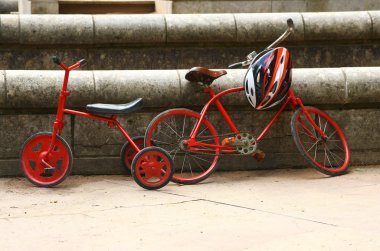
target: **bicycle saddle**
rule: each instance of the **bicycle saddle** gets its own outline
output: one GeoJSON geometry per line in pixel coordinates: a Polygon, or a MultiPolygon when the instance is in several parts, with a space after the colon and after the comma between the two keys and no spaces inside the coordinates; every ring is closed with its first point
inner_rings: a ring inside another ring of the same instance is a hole
{"type": "Polygon", "coordinates": [[[135,100],[125,104],[104,104],[100,103],[94,104],[89,104],[86,106],[86,110],[90,113],[99,114],[126,114],[131,112],[136,111],[143,107],[143,98],[139,98],[135,100]]]}
{"type": "Polygon", "coordinates": [[[225,70],[215,71],[202,67],[194,67],[189,70],[185,76],[185,77],[188,81],[195,82],[200,82],[206,85],[211,85],[214,80],[228,73],[225,70]]]}

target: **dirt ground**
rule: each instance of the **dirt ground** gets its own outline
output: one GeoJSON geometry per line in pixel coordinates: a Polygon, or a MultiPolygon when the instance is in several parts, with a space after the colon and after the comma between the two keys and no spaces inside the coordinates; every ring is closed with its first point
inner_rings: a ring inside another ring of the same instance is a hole
{"type": "Polygon", "coordinates": [[[171,183],[159,191],[148,191],[141,188],[128,176],[71,176],[56,188],[48,189],[34,187],[23,178],[0,178],[0,250],[221,250],[380,250],[380,167],[355,167],[349,174],[339,177],[329,178],[311,169],[297,169],[237,172],[218,172],[202,184],[190,186],[181,186],[171,183]]]}

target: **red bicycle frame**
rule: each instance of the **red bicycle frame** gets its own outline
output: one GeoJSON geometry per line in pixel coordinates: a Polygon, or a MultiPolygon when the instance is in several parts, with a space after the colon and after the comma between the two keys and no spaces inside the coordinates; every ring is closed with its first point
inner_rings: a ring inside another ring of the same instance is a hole
{"type": "MultiPolygon", "coordinates": [[[[204,143],[196,141],[196,137],[201,125],[210,106],[214,103],[229,127],[234,134],[239,134],[239,132],[235,125],[229,116],[226,110],[222,104],[219,99],[223,96],[227,94],[237,92],[244,91],[244,87],[238,87],[225,90],[217,94],[215,94],[214,90],[210,87],[206,87],[203,91],[210,94],[211,98],[202,109],[200,118],[197,122],[190,135],[190,139],[183,142],[192,150],[201,151],[206,149],[200,149],[195,147],[205,147],[217,149],[221,149],[224,154],[233,153],[235,150],[229,146],[217,145],[204,143]]],[[[300,98],[295,96],[293,90],[289,89],[287,98],[280,108],[268,124],[257,138],[257,143],[261,140],[269,130],[288,104],[289,104],[294,111],[295,106],[297,105],[301,107],[306,116],[313,126],[320,134],[322,138],[326,138],[325,133],[316,124],[309,114],[304,108],[304,106],[300,98]]],[[[304,127],[307,132],[311,138],[314,138],[313,134],[305,127],[304,127]]]]}
{"type": "MultiPolygon", "coordinates": [[[[67,90],[69,75],[70,71],[75,69],[80,66],[80,62],[78,62],[68,67],[63,64],[64,63],[59,63],[59,65],[65,72],[64,79],[61,92],[60,93],[58,104],[56,119],[54,123],[52,139],[51,143],[48,150],[48,155],[52,151],[55,145],[56,139],[56,134],[61,135],[64,125],[63,118],[64,114],[70,114],[74,115],[102,121],[105,121],[109,127],[114,127],[115,125],[129,142],[135,151],[138,152],[141,150],[135,143],[125,130],[120,124],[117,120],[117,118],[114,114],[110,117],[105,117],[96,115],[89,113],[68,109],[65,108],[66,100],[70,94],[67,90]]],[[[49,167],[53,168],[45,161],[42,162],[49,167]]]]}

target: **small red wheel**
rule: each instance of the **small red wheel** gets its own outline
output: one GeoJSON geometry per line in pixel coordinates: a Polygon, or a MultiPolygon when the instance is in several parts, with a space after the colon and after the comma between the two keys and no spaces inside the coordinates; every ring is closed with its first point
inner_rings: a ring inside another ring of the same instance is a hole
{"type": "MultiPolygon", "coordinates": [[[[121,158],[121,162],[127,173],[130,174],[131,172],[131,165],[132,161],[137,153],[137,152],[128,141],[122,147],[120,156],[121,158]]],[[[137,146],[141,149],[145,148],[144,147],[144,136],[135,136],[137,137],[133,137],[132,139],[137,146]]]]}
{"type": "Polygon", "coordinates": [[[158,189],[165,186],[172,178],[174,173],[174,169],[173,160],[167,152],[161,148],[152,146],[145,148],[138,152],[132,162],[132,166],[131,171],[133,177],[137,184],[146,189],[151,190],[158,189]]]}
{"type": "Polygon", "coordinates": [[[52,137],[52,133],[48,132],[43,132],[41,133],[37,133],[26,140],[23,146],[21,154],[21,158],[23,171],[27,179],[35,185],[43,187],[52,187],[62,182],[70,173],[72,168],[73,158],[70,147],[64,139],[58,135],[56,137],[56,141],[54,149],[48,154],[47,153],[52,137]],[[43,163],[43,159],[51,166],[55,168],[52,170],[46,170],[47,166],[43,163]]]}

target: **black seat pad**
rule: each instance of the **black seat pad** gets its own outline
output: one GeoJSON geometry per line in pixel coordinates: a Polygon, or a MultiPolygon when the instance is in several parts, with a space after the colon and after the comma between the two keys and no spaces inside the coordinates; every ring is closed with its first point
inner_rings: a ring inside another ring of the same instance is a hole
{"type": "Polygon", "coordinates": [[[124,104],[100,104],[102,103],[94,104],[89,104],[86,106],[86,110],[90,113],[105,114],[126,114],[131,112],[136,111],[143,107],[143,98],[139,98],[131,102],[124,104]]]}

